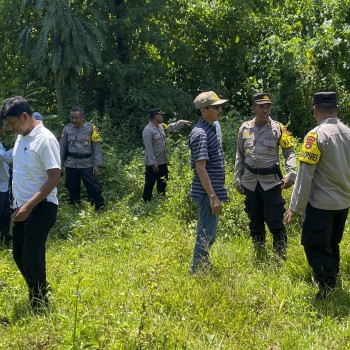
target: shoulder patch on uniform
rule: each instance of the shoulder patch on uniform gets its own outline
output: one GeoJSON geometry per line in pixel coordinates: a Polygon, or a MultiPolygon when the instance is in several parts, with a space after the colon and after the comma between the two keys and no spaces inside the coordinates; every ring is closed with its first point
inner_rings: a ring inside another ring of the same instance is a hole
{"type": "Polygon", "coordinates": [[[91,137],[92,142],[100,142],[101,140],[101,136],[99,130],[96,126],[93,126],[93,131],[91,137]]]}
{"type": "Polygon", "coordinates": [[[290,134],[288,130],[287,131],[287,127],[280,123],[281,132],[281,136],[279,142],[280,147],[283,148],[289,148],[294,146],[294,143],[290,134]]]}
{"type": "Polygon", "coordinates": [[[300,161],[303,162],[308,163],[313,165],[318,163],[321,153],[320,149],[319,149],[317,140],[318,136],[316,132],[310,132],[305,136],[301,151],[299,158],[300,161]]]}

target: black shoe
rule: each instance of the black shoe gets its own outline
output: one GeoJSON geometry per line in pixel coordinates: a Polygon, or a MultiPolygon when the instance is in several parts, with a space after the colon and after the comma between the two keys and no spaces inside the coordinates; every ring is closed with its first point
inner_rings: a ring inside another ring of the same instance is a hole
{"type": "Polygon", "coordinates": [[[10,325],[10,321],[9,318],[5,317],[0,317],[0,325],[6,326],[10,325]]]}
{"type": "Polygon", "coordinates": [[[331,288],[320,288],[318,292],[316,294],[314,300],[317,301],[321,301],[327,299],[331,293],[333,289],[331,288]]]}
{"type": "Polygon", "coordinates": [[[5,236],[1,236],[0,239],[0,245],[2,245],[5,249],[9,249],[10,248],[11,236],[7,235],[5,236]]]}
{"type": "Polygon", "coordinates": [[[263,243],[255,243],[254,245],[254,249],[255,257],[257,261],[262,262],[266,261],[268,257],[268,252],[265,244],[263,243]]]}
{"type": "Polygon", "coordinates": [[[34,313],[42,313],[42,312],[47,310],[49,305],[49,300],[48,298],[49,290],[51,290],[50,286],[46,283],[45,284],[41,284],[41,286],[35,285],[34,287],[29,289],[29,298],[30,304],[34,313]]]}
{"type": "Polygon", "coordinates": [[[44,313],[48,310],[49,306],[48,298],[46,297],[42,298],[32,298],[30,302],[33,312],[39,314],[44,313]]]}
{"type": "Polygon", "coordinates": [[[204,261],[206,262],[201,262],[197,265],[195,266],[191,265],[190,270],[189,269],[190,276],[193,276],[197,274],[197,273],[201,274],[205,274],[213,270],[213,264],[209,261],[204,261]]]}

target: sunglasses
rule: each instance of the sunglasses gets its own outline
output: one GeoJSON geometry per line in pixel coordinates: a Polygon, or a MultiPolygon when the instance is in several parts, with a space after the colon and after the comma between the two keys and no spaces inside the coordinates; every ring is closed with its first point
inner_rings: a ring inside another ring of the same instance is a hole
{"type": "Polygon", "coordinates": [[[218,110],[222,108],[222,105],[210,105],[212,106],[204,107],[208,109],[210,107],[211,107],[216,110],[218,110]]]}

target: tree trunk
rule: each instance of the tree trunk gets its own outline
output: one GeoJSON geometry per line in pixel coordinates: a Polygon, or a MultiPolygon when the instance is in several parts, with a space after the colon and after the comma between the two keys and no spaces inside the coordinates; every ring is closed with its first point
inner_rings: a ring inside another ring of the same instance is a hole
{"type": "MultiPolygon", "coordinates": [[[[127,37],[127,33],[118,33],[117,40],[117,44],[119,56],[119,58],[122,63],[127,63],[129,60],[129,47],[127,37]]],[[[125,17],[126,13],[126,9],[125,2],[124,0],[114,0],[114,3],[116,11],[116,17],[119,19],[125,17]]]]}

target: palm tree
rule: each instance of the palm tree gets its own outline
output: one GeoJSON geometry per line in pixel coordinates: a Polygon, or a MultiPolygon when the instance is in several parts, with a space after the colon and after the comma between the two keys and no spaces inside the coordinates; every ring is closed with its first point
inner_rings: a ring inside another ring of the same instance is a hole
{"type": "Polygon", "coordinates": [[[101,52],[104,44],[103,23],[99,16],[98,0],[87,6],[86,1],[54,0],[23,0],[23,10],[27,10],[31,18],[21,34],[20,39],[24,43],[25,51],[30,56],[33,67],[41,77],[47,80],[54,80],[58,115],[63,115],[67,101],[66,97],[68,95],[71,103],[79,103],[78,89],[75,85],[76,80],[79,75],[89,73],[93,67],[97,67],[102,63],[101,52]],[[39,21],[33,21],[33,16],[37,17],[39,21]]]}

